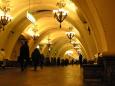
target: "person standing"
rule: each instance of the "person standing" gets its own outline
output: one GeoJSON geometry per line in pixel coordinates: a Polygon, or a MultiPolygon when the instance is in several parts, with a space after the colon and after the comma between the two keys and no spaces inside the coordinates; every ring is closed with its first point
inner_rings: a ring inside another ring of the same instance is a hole
{"type": "Polygon", "coordinates": [[[83,63],[83,61],[82,63],[83,58],[80,52],[79,57],[79,62],[81,67],[83,63]]]}
{"type": "Polygon", "coordinates": [[[18,59],[19,59],[19,62],[21,67],[21,71],[25,71],[24,70],[27,66],[29,62],[29,47],[27,41],[22,41],[22,46],[20,48],[20,55],[18,59]]]}
{"type": "Polygon", "coordinates": [[[44,56],[45,55],[41,54],[40,59],[40,68],[43,69],[44,61],[44,56]]]}
{"type": "Polygon", "coordinates": [[[2,48],[0,51],[1,58],[3,62],[2,63],[1,67],[4,69],[5,69],[6,63],[6,59],[4,58],[6,58],[5,54],[5,50],[2,48]]]}
{"type": "Polygon", "coordinates": [[[38,70],[37,69],[38,64],[40,61],[40,53],[38,48],[35,48],[34,51],[33,51],[31,56],[33,65],[34,67],[34,71],[38,70]]]}

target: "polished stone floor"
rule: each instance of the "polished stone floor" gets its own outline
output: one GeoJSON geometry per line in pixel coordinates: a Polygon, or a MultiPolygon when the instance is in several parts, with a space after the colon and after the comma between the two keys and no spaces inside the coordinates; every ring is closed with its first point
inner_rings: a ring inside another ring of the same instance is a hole
{"type": "MultiPolygon", "coordinates": [[[[42,69],[38,68],[38,70],[37,71],[33,71],[33,68],[29,68],[22,72],[21,72],[19,68],[8,68],[4,70],[0,70],[0,86],[86,86],[86,85],[83,85],[82,69],[80,69],[79,65],[70,65],[66,66],[62,66],[56,67],[58,66],[50,67],[45,67],[42,69]]],[[[95,86],[97,85],[89,85],[88,86],[95,86]]],[[[97,86],[100,86],[98,84],[97,86]]]]}

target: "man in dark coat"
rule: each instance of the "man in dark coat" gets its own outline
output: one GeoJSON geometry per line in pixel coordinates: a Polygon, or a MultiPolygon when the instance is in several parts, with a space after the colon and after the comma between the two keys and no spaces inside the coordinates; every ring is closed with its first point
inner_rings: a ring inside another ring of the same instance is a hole
{"type": "Polygon", "coordinates": [[[27,43],[27,41],[22,41],[22,46],[20,47],[20,51],[19,62],[21,66],[21,71],[25,71],[24,70],[27,66],[29,62],[29,47],[27,43]]]}
{"type": "Polygon", "coordinates": [[[40,68],[43,69],[44,61],[44,56],[45,55],[41,54],[40,59],[40,68]]]}
{"type": "Polygon", "coordinates": [[[83,58],[81,54],[79,54],[79,62],[81,67],[83,63],[82,62],[83,58]]]}

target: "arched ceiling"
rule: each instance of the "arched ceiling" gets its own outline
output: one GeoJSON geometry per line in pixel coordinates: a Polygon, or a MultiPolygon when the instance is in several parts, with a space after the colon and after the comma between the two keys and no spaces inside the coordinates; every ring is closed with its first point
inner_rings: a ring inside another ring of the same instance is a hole
{"type": "MultiPolygon", "coordinates": [[[[9,57],[10,59],[13,50],[20,35],[23,34],[25,37],[26,38],[32,41],[34,41],[31,36],[29,36],[28,30],[33,27],[33,25],[26,17],[26,12],[29,10],[35,18],[37,20],[36,23],[36,28],[38,29],[37,34],[39,34],[40,35],[36,43],[33,42],[29,43],[29,44],[31,51],[39,44],[40,44],[44,45],[43,52],[45,54],[47,49],[46,44],[48,37],[49,36],[50,36],[51,42],[55,44],[53,44],[53,49],[51,55],[54,55],[54,50],[58,51],[56,56],[63,57],[66,51],[69,50],[73,50],[73,46],[70,44],[68,39],[65,33],[67,32],[69,27],[71,26],[75,29],[71,30],[74,31],[76,33],[74,39],[75,41],[78,40],[77,42],[79,42],[82,47],[81,48],[84,57],[89,58],[93,56],[98,52],[102,52],[107,51],[107,46],[104,31],[103,33],[103,28],[99,28],[97,24],[97,23],[101,25],[99,18],[96,16],[98,19],[96,22],[95,15],[87,15],[90,14],[92,9],[96,7],[89,8],[92,3],[91,2],[90,0],[88,3],[88,0],[64,0],[66,3],[66,7],[63,8],[69,12],[67,17],[62,24],[62,28],[59,28],[59,24],[54,17],[53,13],[53,9],[54,10],[59,8],[55,4],[61,0],[30,0],[30,8],[29,5],[29,0],[14,0],[10,1],[11,8],[10,15],[14,16],[13,17],[12,21],[5,27],[5,31],[0,33],[0,38],[4,39],[5,40],[0,40],[0,47],[4,47],[6,51],[8,59],[9,57]],[[89,30],[89,28],[91,33],[90,35],[89,30]]],[[[95,13],[97,14],[96,10],[95,13]]]]}

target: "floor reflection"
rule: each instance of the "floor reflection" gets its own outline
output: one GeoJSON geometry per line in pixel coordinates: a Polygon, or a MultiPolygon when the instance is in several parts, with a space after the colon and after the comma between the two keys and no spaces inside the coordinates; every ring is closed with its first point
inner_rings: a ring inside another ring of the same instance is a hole
{"type": "Polygon", "coordinates": [[[102,86],[101,84],[96,82],[97,83],[93,82],[95,83],[91,82],[93,83],[86,82],[84,83],[83,81],[82,70],[79,65],[69,65],[67,66],[62,66],[56,67],[58,66],[49,67],[45,67],[42,69],[38,68],[38,70],[37,71],[33,71],[33,68],[29,68],[26,70],[22,72],[21,72],[19,68],[10,68],[3,71],[4,70],[0,70],[0,86],[102,86]]]}

